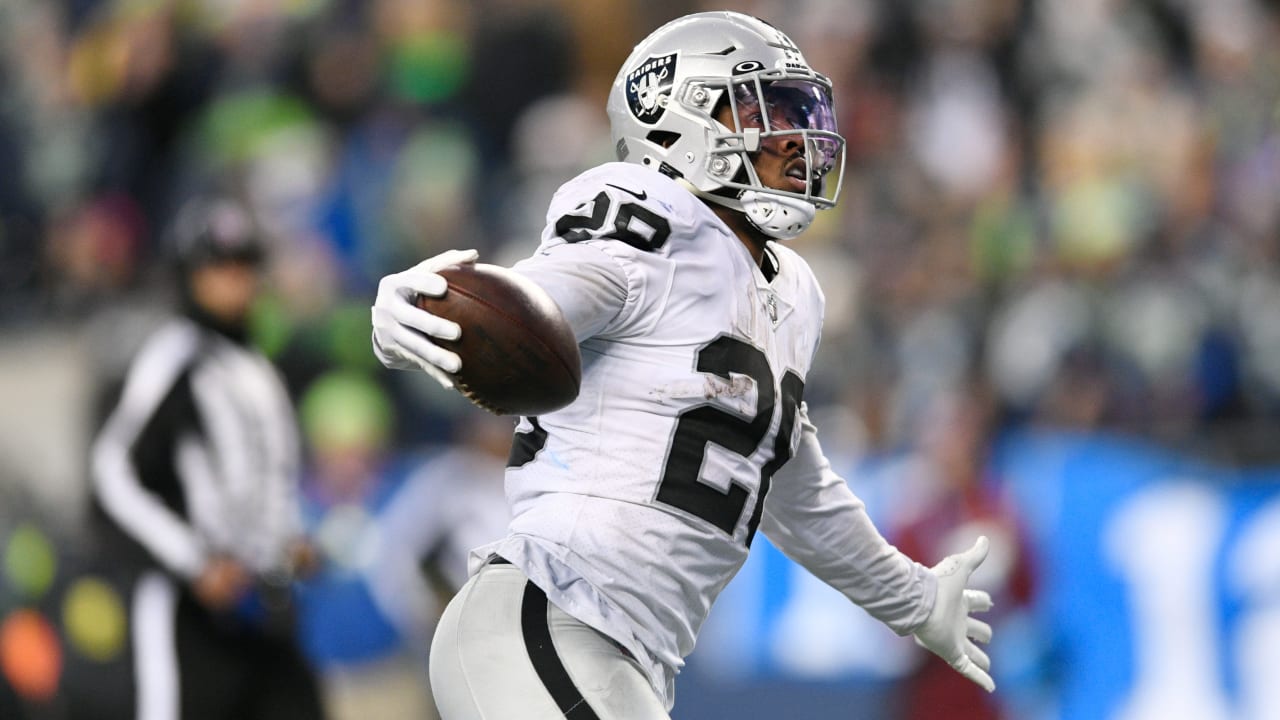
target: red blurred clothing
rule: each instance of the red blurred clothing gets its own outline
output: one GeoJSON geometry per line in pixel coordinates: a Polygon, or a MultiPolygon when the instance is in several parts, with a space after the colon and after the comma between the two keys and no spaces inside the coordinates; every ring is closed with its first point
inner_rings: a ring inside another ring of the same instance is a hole
{"type": "MultiPolygon", "coordinates": [[[[988,591],[995,601],[995,609],[978,617],[994,626],[998,637],[1000,617],[1030,602],[1033,590],[1033,575],[1029,556],[1016,512],[1000,494],[996,483],[976,478],[972,481],[954,483],[941,490],[925,508],[891,534],[896,545],[909,556],[930,565],[971,542],[978,534],[987,534],[992,543],[992,550],[987,560],[975,575],[977,587],[988,591]]],[[[997,720],[1003,716],[995,698],[950,668],[944,660],[926,652],[926,657],[919,668],[904,682],[906,694],[903,717],[907,720],[997,720]]]]}

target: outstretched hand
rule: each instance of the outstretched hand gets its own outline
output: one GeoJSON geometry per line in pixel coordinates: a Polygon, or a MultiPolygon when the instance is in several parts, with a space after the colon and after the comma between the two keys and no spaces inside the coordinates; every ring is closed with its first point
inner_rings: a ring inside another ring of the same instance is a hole
{"type": "Polygon", "coordinates": [[[475,263],[479,255],[476,250],[449,250],[426,260],[404,271],[384,276],[380,281],[377,296],[372,309],[373,349],[382,364],[392,369],[418,369],[426,372],[446,388],[454,387],[448,374],[460,371],[461,361],[458,355],[437,345],[431,339],[454,340],[460,337],[461,329],[457,323],[432,314],[416,306],[413,299],[419,294],[434,297],[443,296],[447,289],[447,281],[438,272],[451,265],[475,263]]]}
{"type": "Polygon", "coordinates": [[[931,569],[937,577],[937,593],[934,607],[926,622],[914,633],[917,643],[944,659],[958,672],[990,693],[996,687],[989,673],[990,658],[973,641],[988,643],[992,637],[992,629],[987,623],[972,617],[969,613],[989,611],[994,605],[988,592],[968,588],[969,577],[985,559],[989,549],[989,540],[982,535],[969,550],[946,557],[931,569]]]}

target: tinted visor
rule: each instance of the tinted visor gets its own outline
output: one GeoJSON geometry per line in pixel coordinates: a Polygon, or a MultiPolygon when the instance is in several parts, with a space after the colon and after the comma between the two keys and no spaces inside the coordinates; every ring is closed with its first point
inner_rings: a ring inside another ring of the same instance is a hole
{"type": "Polygon", "coordinates": [[[805,133],[806,153],[810,154],[813,170],[819,175],[825,175],[835,166],[841,147],[835,136],[838,132],[830,93],[824,85],[809,80],[789,79],[772,81],[747,81],[734,84],[733,89],[739,124],[738,132],[748,128],[758,128],[766,138],[771,133],[808,130],[833,134],[829,136],[813,133],[805,133]]]}
{"type": "Polygon", "coordinates": [[[826,179],[837,167],[844,155],[844,141],[836,127],[836,115],[827,85],[808,79],[752,79],[733,83],[733,104],[737,111],[738,133],[752,128],[759,129],[762,139],[790,136],[804,144],[804,154],[809,161],[810,175],[809,195],[835,197],[836,189],[827,187],[826,179]]]}

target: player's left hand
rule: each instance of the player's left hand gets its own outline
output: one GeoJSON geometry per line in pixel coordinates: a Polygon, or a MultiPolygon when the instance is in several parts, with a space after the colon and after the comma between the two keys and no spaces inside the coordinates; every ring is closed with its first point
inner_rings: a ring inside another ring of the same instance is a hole
{"type": "Polygon", "coordinates": [[[969,550],[945,558],[931,569],[937,577],[937,593],[934,608],[926,621],[914,634],[917,643],[946,660],[954,669],[990,693],[996,688],[990,673],[990,659],[973,641],[988,643],[992,637],[992,628],[986,623],[970,616],[970,613],[987,611],[994,605],[988,592],[967,588],[970,575],[986,558],[989,548],[989,540],[982,535],[969,550]]]}

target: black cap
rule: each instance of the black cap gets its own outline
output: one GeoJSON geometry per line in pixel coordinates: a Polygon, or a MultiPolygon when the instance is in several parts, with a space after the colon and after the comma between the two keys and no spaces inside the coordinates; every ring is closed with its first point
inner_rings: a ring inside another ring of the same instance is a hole
{"type": "Polygon", "coordinates": [[[248,209],[237,201],[224,197],[190,199],[180,210],[174,222],[171,235],[172,250],[179,266],[186,270],[217,262],[238,261],[259,264],[265,259],[266,247],[248,209]]]}

